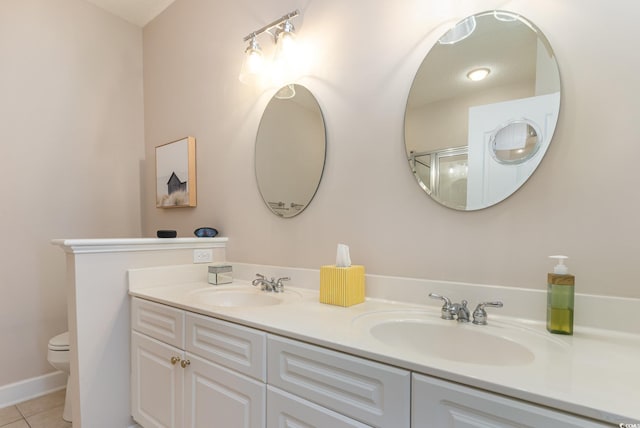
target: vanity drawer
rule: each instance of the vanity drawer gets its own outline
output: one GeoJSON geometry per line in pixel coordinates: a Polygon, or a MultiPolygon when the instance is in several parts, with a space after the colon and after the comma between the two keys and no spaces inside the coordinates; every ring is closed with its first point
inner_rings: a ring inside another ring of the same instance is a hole
{"type": "Polygon", "coordinates": [[[279,388],[361,422],[376,427],[408,428],[410,424],[410,372],[371,361],[273,335],[268,335],[268,384],[279,388]]]}
{"type": "Polygon", "coordinates": [[[431,427],[453,428],[462,427],[485,427],[508,428],[525,427],[566,428],[605,428],[619,425],[606,424],[492,393],[419,374],[413,374],[412,405],[412,419],[414,428],[431,427]]]}
{"type": "Polygon", "coordinates": [[[186,319],[186,350],[216,363],[261,381],[266,382],[266,333],[257,330],[220,320],[195,314],[188,313],[186,319]]]}
{"type": "Polygon", "coordinates": [[[184,350],[184,333],[185,311],[161,304],[133,297],[131,309],[131,321],[132,329],[145,334],[156,339],[184,350]]]}
{"type": "Polygon", "coordinates": [[[300,420],[309,424],[304,426],[340,428],[368,428],[369,426],[310,402],[294,395],[273,387],[267,385],[267,401],[269,405],[267,408],[267,428],[294,427],[300,426],[300,420]]]}

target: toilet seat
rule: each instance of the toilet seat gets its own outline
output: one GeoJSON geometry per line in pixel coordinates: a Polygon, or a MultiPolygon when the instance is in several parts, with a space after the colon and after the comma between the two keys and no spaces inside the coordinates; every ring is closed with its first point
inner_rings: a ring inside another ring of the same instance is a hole
{"type": "Polygon", "coordinates": [[[68,331],[53,337],[49,340],[48,349],[54,351],[69,351],[69,333],[68,331]]]}

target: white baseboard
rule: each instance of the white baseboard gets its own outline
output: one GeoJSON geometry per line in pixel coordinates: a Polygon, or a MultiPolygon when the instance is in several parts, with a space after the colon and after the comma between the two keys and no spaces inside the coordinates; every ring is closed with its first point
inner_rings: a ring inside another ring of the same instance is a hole
{"type": "Polygon", "coordinates": [[[48,374],[24,380],[10,384],[0,386],[0,408],[6,407],[59,390],[66,387],[67,379],[67,375],[63,372],[57,371],[48,374]]]}

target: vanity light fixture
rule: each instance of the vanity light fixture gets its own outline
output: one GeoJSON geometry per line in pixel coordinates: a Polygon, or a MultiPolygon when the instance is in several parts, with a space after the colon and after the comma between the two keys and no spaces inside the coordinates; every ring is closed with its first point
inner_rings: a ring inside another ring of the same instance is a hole
{"type": "Polygon", "coordinates": [[[474,69],[467,73],[467,78],[470,80],[475,82],[478,81],[484,80],[490,73],[490,69],[485,67],[481,67],[483,68],[478,68],[474,69]]]}
{"type": "Polygon", "coordinates": [[[282,29],[276,30],[276,48],[275,59],[276,61],[285,59],[295,53],[296,46],[294,28],[293,24],[287,19],[282,25],[282,29]]]}
{"type": "Polygon", "coordinates": [[[251,38],[249,46],[245,49],[245,57],[240,71],[239,79],[242,83],[249,84],[255,83],[263,75],[265,66],[263,54],[255,35],[251,38]]]}
{"type": "Polygon", "coordinates": [[[276,49],[274,60],[276,72],[286,71],[290,64],[292,58],[295,54],[295,30],[293,25],[290,20],[299,15],[299,11],[295,10],[251,33],[244,37],[242,41],[249,41],[249,45],[245,51],[245,56],[239,77],[240,81],[247,84],[257,83],[264,78],[267,68],[261,49],[257,41],[257,37],[264,32],[270,33],[276,44],[276,49]]]}

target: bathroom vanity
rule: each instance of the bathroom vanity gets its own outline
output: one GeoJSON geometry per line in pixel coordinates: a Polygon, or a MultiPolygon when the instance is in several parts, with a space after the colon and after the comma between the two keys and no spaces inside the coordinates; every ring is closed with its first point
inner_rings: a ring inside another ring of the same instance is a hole
{"type": "MultiPolygon", "coordinates": [[[[132,306],[132,415],[141,426],[196,427],[213,420],[224,426],[271,427],[283,426],[380,427],[542,426],[549,427],[603,427],[639,421],[637,406],[639,375],[633,365],[640,355],[638,335],[586,330],[573,337],[556,337],[545,332],[543,322],[505,317],[490,311],[487,327],[441,320],[438,304],[418,305],[368,297],[367,302],[347,308],[318,304],[318,289],[301,287],[315,272],[290,272],[294,286],[285,286],[285,293],[265,293],[243,279],[219,288],[208,285],[204,269],[200,281],[193,265],[129,271],[132,306]],[[612,386],[610,378],[625,380],[612,386]]],[[[254,267],[240,266],[245,278],[254,267]]],[[[371,277],[374,284],[382,278],[371,277]]]]}
{"type": "Polygon", "coordinates": [[[132,408],[134,419],[144,426],[190,427],[210,425],[211,420],[222,426],[265,427],[265,419],[271,422],[266,426],[281,426],[277,420],[303,420],[318,426],[347,427],[366,426],[349,417],[356,417],[374,426],[409,426],[409,401],[410,373],[406,371],[246,327],[134,297],[132,304],[132,408]]]}

